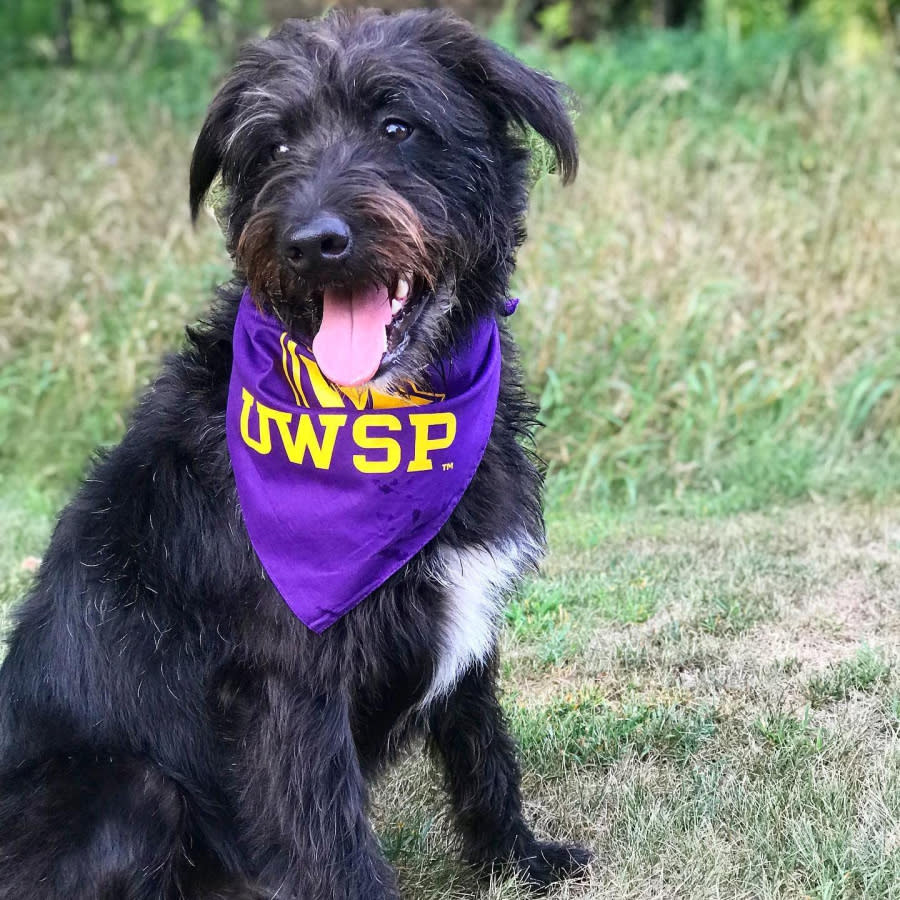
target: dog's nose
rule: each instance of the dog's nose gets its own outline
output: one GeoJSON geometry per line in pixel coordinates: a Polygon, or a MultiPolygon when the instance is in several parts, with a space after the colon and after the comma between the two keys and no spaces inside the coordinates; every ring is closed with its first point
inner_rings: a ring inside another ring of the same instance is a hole
{"type": "Polygon", "coordinates": [[[323,263],[333,263],[340,262],[349,256],[352,240],[352,236],[349,226],[343,219],[331,214],[323,214],[315,217],[307,223],[299,225],[289,234],[286,247],[286,255],[293,265],[304,270],[311,269],[323,263]]]}

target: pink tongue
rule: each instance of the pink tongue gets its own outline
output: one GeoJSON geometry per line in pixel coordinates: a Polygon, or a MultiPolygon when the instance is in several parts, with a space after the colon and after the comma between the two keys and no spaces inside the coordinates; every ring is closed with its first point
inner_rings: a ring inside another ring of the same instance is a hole
{"type": "Polygon", "coordinates": [[[392,314],[387,287],[368,287],[351,291],[332,288],[325,289],[322,324],[313,341],[312,349],[320,368],[328,379],[340,385],[351,386],[367,382],[376,374],[386,349],[386,326],[391,322],[392,314]]]}

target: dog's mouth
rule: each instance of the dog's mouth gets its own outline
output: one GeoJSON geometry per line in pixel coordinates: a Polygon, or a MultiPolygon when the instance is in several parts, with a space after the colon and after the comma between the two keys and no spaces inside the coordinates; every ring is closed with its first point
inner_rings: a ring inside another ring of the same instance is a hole
{"type": "Polygon", "coordinates": [[[321,303],[322,313],[321,325],[313,340],[312,348],[319,366],[325,376],[334,383],[347,386],[357,386],[372,380],[380,369],[401,353],[408,340],[410,327],[420,311],[425,291],[425,280],[410,274],[398,274],[392,278],[390,284],[329,285],[312,296],[313,302],[321,303]]]}

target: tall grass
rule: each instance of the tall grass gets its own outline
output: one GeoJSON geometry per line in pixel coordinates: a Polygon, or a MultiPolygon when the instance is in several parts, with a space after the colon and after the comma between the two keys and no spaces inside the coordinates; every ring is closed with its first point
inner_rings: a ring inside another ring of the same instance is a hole
{"type": "Polygon", "coordinates": [[[887,65],[843,66],[817,44],[790,32],[731,47],[724,39],[660,35],[611,47],[591,70],[592,55],[580,50],[558,60],[558,70],[585,98],[580,124],[584,160],[578,183],[566,193],[545,179],[535,193],[529,246],[521,256],[518,285],[525,298],[521,335],[532,355],[530,366],[542,398],[542,447],[557,476],[557,485],[606,500],[656,498],[700,488],[707,507],[742,508],[816,492],[883,495],[900,487],[900,274],[893,251],[900,236],[896,189],[900,166],[896,75],[887,65]]]}
{"type": "MultiPolygon", "coordinates": [[[[576,494],[588,502],[674,502],[714,511],[748,507],[812,492],[883,497],[900,488],[900,273],[894,256],[900,239],[896,194],[900,166],[896,76],[886,64],[844,65],[818,40],[789,32],[736,45],[713,36],[657,35],[554,55],[522,47],[530,61],[553,69],[581,95],[582,170],[576,186],[563,190],[547,177],[534,190],[529,242],[522,252],[515,288],[524,299],[515,325],[545,424],[538,443],[551,468],[555,496],[576,494]]],[[[72,487],[94,445],[116,440],[133,397],[179,338],[183,324],[201,315],[212,285],[229,271],[220,236],[211,221],[192,231],[186,210],[186,174],[191,142],[215,82],[215,64],[201,53],[191,63],[110,73],[15,71],[5,79],[0,115],[9,132],[0,186],[0,492],[14,505],[26,484],[53,496],[72,487]]]]}

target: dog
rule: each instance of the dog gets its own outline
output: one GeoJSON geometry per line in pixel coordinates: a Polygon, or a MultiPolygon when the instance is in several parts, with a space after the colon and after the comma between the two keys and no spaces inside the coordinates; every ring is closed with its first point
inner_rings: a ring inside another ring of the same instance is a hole
{"type": "Polygon", "coordinates": [[[266,898],[383,900],[400,896],[366,813],[367,785],[415,739],[425,739],[443,769],[464,856],[481,870],[510,869],[537,888],[582,872],[591,860],[588,849],[538,839],[523,818],[517,755],[497,697],[497,645],[503,598],[538,561],[543,543],[540,470],[528,444],[536,412],[523,390],[514,344],[502,319],[527,205],[533,131],[552,149],[555,171],[567,182],[577,173],[577,146],[564,87],[527,67],[449,13],[416,11],[390,15],[368,12],[289,22],[244,49],[209,108],[190,163],[190,206],[195,220],[211,190],[222,198],[219,210],[236,273],[138,404],[120,445],[99,457],[78,493],[61,514],[34,584],[18,611],[0,674],[0,897],[4,900],[197,900],[266,898]],[[301,454],[322,497],[356,502],[356,488],[334,494],[329,457],[352,439],[346,462],[363,496],[368,466],[387,499],[338,520],[326,500],[253,500],[259,482],[240,483],[237,453],[253,468],[280,453],[301,454]],[[254,323],[270,329],[284,354],[264,363],[265,378],[308,370],[323,409],[299,451],[302,383],[288,385],[298,401],[295,412],[273,410],[245,386],[230,398],[239,363],[253,360],[254,323]],[[451,401],[434,391],[434,372],[459,368],[475,333],[486,335],[476,417],[485,427],[429,411],[451,401]],[[481,443],[450,504],[437,487],[420,504],[443,504],[438,525],[419,532],[413,552],[404,541],[422,509],[392,492],[423,478],[451,477],[453,440],[481,443]],[[352,585],[353,603],[327,609],[332,581],[356,577],[357,533],[383,539],[382,556],[401,543],[407,551],[352,585]],[[263,553],[269,502],[280,504],[287,529],[281,563],[263,553]],[[324,555],[334,523],[350,543],[324,555]],[[389,505],[402,525],[382,525],[389,505]],[[312,614],[304,605],[311,597],[325,598],[312,614]]]}

